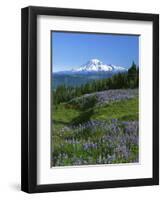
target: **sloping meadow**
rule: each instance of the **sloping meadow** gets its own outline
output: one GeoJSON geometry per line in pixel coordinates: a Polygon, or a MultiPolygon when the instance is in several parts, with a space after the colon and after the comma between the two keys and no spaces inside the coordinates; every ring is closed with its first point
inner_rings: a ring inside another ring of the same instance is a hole
{"type": "Polygon", "coordinates": [[[139,129],[138,122],[138,89],[117,89],[113,90],[109,90],[82,95],[84,96],[74,98],[69,101],[52,106],[52,166],[89,165],[100,164],[131,163],[138,162],[139,158],[139,137],[138,133],[139,129]]]}

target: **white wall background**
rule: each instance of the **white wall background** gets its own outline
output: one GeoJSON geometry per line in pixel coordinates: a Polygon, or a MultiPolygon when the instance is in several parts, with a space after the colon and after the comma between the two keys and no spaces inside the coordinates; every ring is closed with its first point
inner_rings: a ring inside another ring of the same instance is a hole
{"type": "MultiPolygon", "coordinates": [[[[155,0],[151,1],[143,0],[122,0],[124,1],[116,0],[111,1],[107,0],[55,0],[31,0],[25,1],[17,0],[6,0],[1,1],[0,12],[0,80],[0,154],[0,199],[46,199],[50,200],[53,199],[59,200],[94,199],[116,199],[135,200],[146,198],[149,200],[156,199],[162,199],[163,193],[163,176],[161,171],[160,174],[160,186],[152,186],[127,188],[109,189],[67,192],[36,194],[27,194],[20,191],[20,155],[21,151],[20,146],[20,123],[21,119],[20,112],[21,96],[20,89],[21,91],[20,49],[21,45],[20,24],[21,20],[20,16],[21,8],[30,5],[44,6],[91,9],[100,9],[116,11],[124,11],[139,12],[156,13],[160,13],[160,35],[163,35],[162,17],[163,19],[163,9],[161,9],[161,4],[162,0],[155,0]]],[[[163,103],[160,106],[160,154],[163,153],[162,137],[163,125],[162,121],[163,119],[163,103]]],[[[161,67],[162,62],[161,57],[161,45],[160,46],[160,89],[163,85],[163,71],[161,67]]],[[[163,91],[160,90],[160,102],[163,102],[163,91]]],[[[163,165],[163,159],[160,155],[160,170],[163,165]]],[[[160,38],[160,44],[161,44],[162,38],[160,38]]]]}

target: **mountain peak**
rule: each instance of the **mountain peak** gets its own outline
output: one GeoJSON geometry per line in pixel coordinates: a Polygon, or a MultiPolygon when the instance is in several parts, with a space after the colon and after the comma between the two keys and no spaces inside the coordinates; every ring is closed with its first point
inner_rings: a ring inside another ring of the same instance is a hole
{"type": "Polygon", "coordinates": [[[78,68],[66,71],[63,72],[66,73],[85,73],[89,72],[87,73],[96,72],[109,72],[114,73],[127,71],[127,69],[123,67],[113,65],[109,64],[108,66],[108,64],[104,64],[103,62],[96,58],[92,58],[94,59],[90,59],[89,61],[82,65],[78,68]]]}
{"type": "Polygon", "coordinates": [[[90,60],[85,64],[81,66],[81,67],[76,70],[79,71],[84,71],[91,72],[106,71],[112,71],[112,67],[108,65],[101,63],[103,62],[95,58],[94,58],[90,60]]]}
{"type": "Polygon", "coordinates": [[[89,63],[97,65],[97,64],[101,64],[103,63],[99,60],[95,58],[94,58],[90,60],[86,63],[89,63]]]}

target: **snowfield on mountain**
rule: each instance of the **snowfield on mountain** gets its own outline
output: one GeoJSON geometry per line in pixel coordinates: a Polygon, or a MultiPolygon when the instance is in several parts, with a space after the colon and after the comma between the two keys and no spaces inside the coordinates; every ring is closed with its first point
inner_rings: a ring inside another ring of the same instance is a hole
{"type": "Polygon", "coordinates": [[[79,67],[72,68],[72,70],[70,70],[55,72],[56,73],[69,73],[67,74],[76,73],[83,73],[90,72],[88,73],[95,72],[123,72],[127,71],[127,68],[123,67],[110,64],[105,64],[101,61],[97,59],[92,59],[90,60],[84,64],[79,67]]]}

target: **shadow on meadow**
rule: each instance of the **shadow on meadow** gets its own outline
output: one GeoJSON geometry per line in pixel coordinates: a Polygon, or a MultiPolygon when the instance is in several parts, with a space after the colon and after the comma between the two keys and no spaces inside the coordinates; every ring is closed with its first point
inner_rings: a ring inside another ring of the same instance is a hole
{"type": "Polygon", "coordinates": [[[94,96],[75,99],[73,100],[71,100],[70,104],[78,107],[81,112],[80,115],[73,119],[71,122],[72,125],[76,125],[88,122],[91,118],[94,113],[94,107],[96,106],[97,100],[96,96],[94,94],[94,96]]]}
{"type": "Polygon", "coordinates": [[[78,117],[74,118],[71,122],[72,125],[77,125],[88,122],[89,120],[90,122],[91,117],[94,113],[94,110],[92,109],[87,110],[89,111],[83,111],[78,117]]]}

